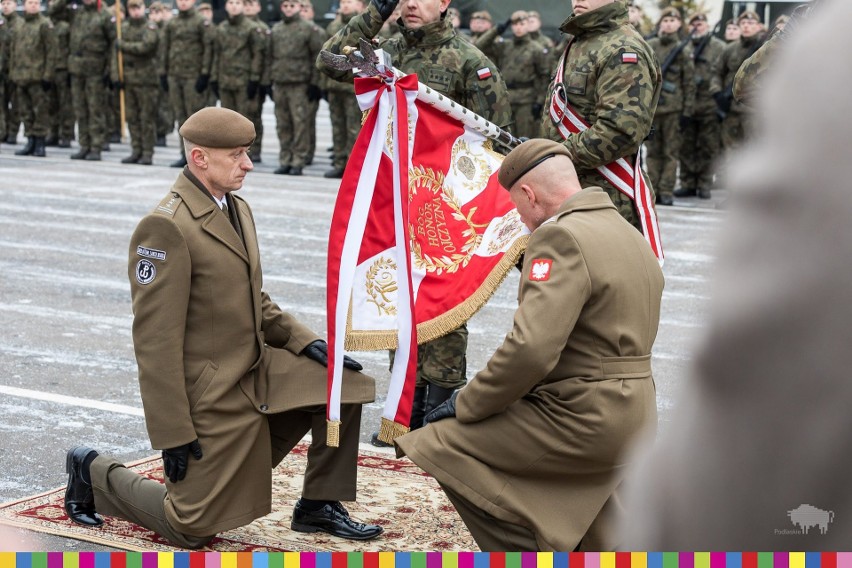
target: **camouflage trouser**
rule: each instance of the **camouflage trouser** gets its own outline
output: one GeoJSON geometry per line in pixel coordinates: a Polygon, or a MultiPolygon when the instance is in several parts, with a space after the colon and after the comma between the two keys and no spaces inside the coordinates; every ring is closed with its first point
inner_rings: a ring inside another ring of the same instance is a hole
{"type": "Polygon", "coordinates": [[[307,162],[312,162],[315,154],[316,146],[316,119],[319,107],[319,100],[315,101],[308,101],[308,115],[306,127],[308,139],[308,147],[306,157],[307,162]]]}
{"type": "MultiPolygon", "coordinates": [[[[463,387],[466,383],[466,353],[468,338],[468,331],[465,323],[462,326],[444,336],[418,346],[417,377],[416,386],[421,387],[431,384],[448,389],[457,389],[463,387]]],[[[390,365],[393,366],[394,352],[390,351],[390,365]]]]}
{"type": "Polygon", "coordinates": [[[667,113],[655,116],[653,120],[654,135],[647,143],[647,149],[646,166],[649,177],[658,195],[671,195],[675,187],[677,176],[678,158],[682,137],[679,126],[680,113],[667,113]]]}
{"type": "Polygon", "coordinates": [[[19,110],[20,104],[17,98],[17,90],[14,83],[7,79],[0,79],[4,84],[5,97],[3,101],[5,111],[5,132],[7,136],[12,135],[17,136],[18,131],[21,123],[19,110]]]}
{"type": "Polygon", "coordinates": [[[737,112],[729,112],[721,124],[721,139],[722,147],[725,152],[729,152],[736,149],[741,146],[745,139],[747,127],[747,118],[744,114],[737,112]]]}
{"type": "Polygon", "coordinates": [[[308,135],[309,102],[307,95],[307,83],[275,83],[274,90],[276,125],[278,138],[280,145],[279,164],[283,166],[304,167],[308,151],[309,140],[308,135]]]}
{"type": "Polygon", "coordinates": [[[133,154],[148,157],[152,157],[156,138],[156,94],[158,87],[154,85],[127,85],[125,89],[125,101],[126,117],[130,138],[130,143],[133,154]]]}
{"type": "Polygon", "coordinates": [[[24,134],[29,137],[46,137],[49,132],[50,119],[49,110],[49,95],[43,88],[40,81],[29,81],[17,85],[17,95],[24,127],[24,134]]]}
{"type": "Polygon", "coordinates": [[[0,141],[5,142],[7,125],[6,123],[7,107],[6,86],[4,81],[0,78],[0,141]]]}
{"type": "Polygon", "coordinates": [[[81,148],[88,148],[100,151],[104,144],[106,124],[105,123],[106,89],[103,83],[103,77],[99,75],[89,76],[72,74],[71,86],[73,103],[78,125],[78,137],[81,148]]]}
{"type": "Polygon", "coordinates": [[[57,138],[70,141],[74,139],[74,131],[75,119],[71,93],[70,80],[70,76],[67,70],[57,70],[55,76],[54,88],[49,91],[49,102],[51,122],[50,129],[50,135],[57,138]]]}
{"type": "Polygon", "coordinates": [[[341,169],[345,168],[350,153],[360,130],[362,114],[354,94],[349,92],[329,91],[328,98],[331,122],[334,152],[333,167],[341,169]]]}
{"type": "Polygon", "coordinates": [[[683,132],[680,156],[680,184],[682,188],[698,190],[708,190],[713,187],[714,163],[719,154],[721,130],[719,121],[715,111],[693,116],[694,120],[683,132]]]}
{"type": "Polygon", "coordinates": [[[247,87],[243,86],[235,89],[219,88],[221,107],[230,109],[240,113],[245,117],[251,120],[253,109],[257,104],[257,98],[253,99],[248,99],[247,87]]]}
{"type": "MultiPolygon", "coordinates": [[[[170,77],[168,79],[169,90],[168,95],[177,125],[179,130],[187,118],[199,110],[205,107],[206,97],[205,93],[198,94],[195,89],[195,85],[197,77],[187,78],[170,77]]],[[[180,148],[181,154],[184,151],[182,137],[179,136],[180,148]]]]}
{"type": "Polygon", "coordinates": [[[251,115],[247,117],[254,123],[256,136],[250,148],[249,153],[251,156],[257,155],[259,156],[262,150],[263,124],[262,121],[262,114],[263,104],[265,97],[259,93],[255,98],[256,99],[250,101],[249,106],[251,115]]]}
{"type": "Polygon", "coordinates": [[[539,137],[541,117],[535,118],[533,114],[533,103],[525,103],[515,104],[514,102],[511,106],[512,115],[514,119],[514,125],[511,129],[512,134],[518,137],[536,138],[539,137]]]}
{"type": "Polygon", "coordinates": [[[122,129],[121,120],[121,97],[119,89],[107,89],[106,94],[108,103],[107,107],[106,128],[107,139],[114,134],[120,134],[122,129]]]}
{"type": "Polygon", "coordinates": [[[170,103],[169,94],[163,90],[158,85],[157,90],[157,115],[156,136],[159,137],[169,135],[174,129],[174,112],[170,103]]]}

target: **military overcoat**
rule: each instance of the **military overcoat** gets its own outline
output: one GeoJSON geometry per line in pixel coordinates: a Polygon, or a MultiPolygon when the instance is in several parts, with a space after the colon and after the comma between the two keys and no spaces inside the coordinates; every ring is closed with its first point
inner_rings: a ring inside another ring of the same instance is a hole
{"type": "Polygon", "coordinates": [[[588,188],[565,202],[554,217],[533,232],[526,252],[513,328],[488,363],[457,395],[457,417],[441,420],[396,439],[399,449],[443,484],[495,518],[528,528],[535,536],[540,550],[573,551],[583,539],[583,549],[613,548],[612,535],[604,528],[587,535],[592,525],[621,482],[629,443],[638,431],[656,426],[655,389],[650,366],[651,351],[657,331],[663,280],[661,269],[648,244],[617,212],[602,188],[588,188]]]}
{"type": "MultiPolygon", "coordinates": [[[[271,511],[271,470],[283,456],[272,456],[267,415],[326,403],[326,368],[298,353],[318,336],[279,308],[262,289],[262,274],[253,215],[247,203],[235,195],[230,200],[243,237],[210,197],[183,172],[161,203],[140,222],[131,239],[128,269],[133,303],[133,337],[146,424],[153,448],[160,449],[176,447],[199,439],[204,459],[192,460],[185,480],[173,484],[166,480],[168,491],[165,508],[170,524],[180,532],[201,537],[247,524],[271,511]]],[[[374,381],[364,374],[344,371],[342,403],[365,403],[374,399],[374,381]]]]}

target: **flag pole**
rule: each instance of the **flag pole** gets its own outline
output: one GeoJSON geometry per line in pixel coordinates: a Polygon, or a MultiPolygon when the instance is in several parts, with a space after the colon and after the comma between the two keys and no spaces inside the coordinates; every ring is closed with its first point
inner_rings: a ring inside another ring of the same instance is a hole
{"type": "MultiPolygon", "coordinates": [[[[120,122],[120,135],[121,139],[125,139],[126,116],[124,83],[123,62],[123,54],[120,48],[117,53],[118,78],[120,87],[119,92],[120,122]]],[[[121,0],[116,0],[113,6],[116,24],[116,39],[120,42],[122,37],[121,30],[121,0]]]]}

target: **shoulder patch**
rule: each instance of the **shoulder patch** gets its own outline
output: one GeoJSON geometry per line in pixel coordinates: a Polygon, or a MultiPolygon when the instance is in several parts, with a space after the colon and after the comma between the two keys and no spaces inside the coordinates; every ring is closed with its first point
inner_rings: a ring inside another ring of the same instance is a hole
{"type": "Polygon", "coordinates": [[[153,249],[139,245],[136,251],[138,256],[140,256],[157,260],[164,261],[166,260],[167,253],[164,251],[156,249],[153,249]]]}
{"type": "Polygon", "coordinates": [[[529,280],[537,282],[541,282],[549,280],[551,272],[553,261],[552,259],[534,259],[530,266],[529,280]]]}
{"type": "Polygon", "coordinates": [[[638,54],[634,52],[626,52],[621,54],[622,63],[629,64],[637,64],[639,60],[638,54]]]}
{"type": "Polygon", "coordinates": [[[484,67],[478,70],[477,71],[477,75],[480,81],[491,77],[492,73],[489,67],[484,67]]]}
{"type": "Polygon", "coordinates": [[[151,261],[143,258],[139,260],[136,266],[135,274],[137,282],[142,285],[147,285],[154,281],[156,274],[156,267],[151,261]]]}

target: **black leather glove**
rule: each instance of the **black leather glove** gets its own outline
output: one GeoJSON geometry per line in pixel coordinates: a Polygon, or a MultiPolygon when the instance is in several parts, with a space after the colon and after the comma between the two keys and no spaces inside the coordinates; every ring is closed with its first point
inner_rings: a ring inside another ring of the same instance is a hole
{"type": "Polygon", "coordinates": [[[102,82],[104,86],[108,88],[110,90],[114,90],[113,84],[109,76],[110,75],[104,75],[102,78],[102,82]]]}
{"type": "Polygon", "coordinates": [[[116,81],[112,82],[112,88],[115,90],[120,90],[124,89],[124,85],[122,81],[116,81]]]}
{"type": "Polygon", "coordinates": [[[207,74],[203,74],[198,76],[194,86],[195,91],[200,94],[204,92],[207,88],[209,83],[210,76],[207,74]]]}
{"type": "Polygon", "coordinates": [[[309,101],[313,102],[320,101],[322,93],[320,88],[318,86],[309,84],[307,88],[307,96],[309,101]]]}
{"type": "Polygon", "coordinates": [[[399,0],[372,0],[372,4],[376,7],[379,13],[382,18],[382,21],[386,21],[392,15],[398,4],[399,0]]]}
{"type": "Polygon", "coordinates": [[[695,120],[690,116],[681,116],[679,120],[679,126],[682,131],[684,131],[691,127],[695,120]]]}
{"type": "Polygon", "coordinates": [[[197,439],[184,445],[168,449],[162,451],[162,456],[164,467],[164,475],[173,483],[184,479],[187,471],[190,452],[196,460],[202,459],[202,449],[197,439]]]}
{"type": "Polygon", "coordinates": [[[254,99],[257,95],[259,87],[259,81],[249,81],[247,87],[247,96],[250,100],[254,99]]]}
{"type": "Polygon", "coordinates": [[[42,80],[41,83],[42,90],[46,92],[50,90],[53,86],[53,82],[45,80],[42,80]]]}
{"type": "Polygon", "coordinates": [[[539,120],[541,119],[543,111],[543,104],[540,103],[536,103],[532,105],[532,114],[534,119],[539,120]]]}
{"type": "Polygon", "coordinates": [[[451,394],[451,397],[435,408],[424,417],[424,425],[444,419],[456,416],[456,400],[459,391],[457,390],[451,394]]]}
{"type": "MultiPolygon", "coordinates": [[[[315,340],[302,350],[301,354],[317,362],[326,367],[328,366],[328,358],[327,343],[323,340],[315,340]]],[[[344,355],[343,362],[344,367],[352,370],[359,371],[363,369],[362,365],[348,356],[344,355]]]]}
{"type": "Polygon", "coordinates": [[[498,36],[503,34],[511,25],[512,21],[510,16],[510,18],[505,21],[506,22],[499,23],[496,27],[498,36]]]}
{"type": "Polygon", "coordinates": [[[209,88],[216,98],[217,99],[221,98],[220,97],[219,90],[219,85],[217,81],[211,81],[209,84],[209,88]]]}
{"type": "Polygon", "coordinates": [[[159,81],[161,88],[164,92],[168,92],[169,91],[169,87],[167,77],[166,75],[160,75],[159,77],[159,81]]]}

